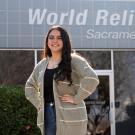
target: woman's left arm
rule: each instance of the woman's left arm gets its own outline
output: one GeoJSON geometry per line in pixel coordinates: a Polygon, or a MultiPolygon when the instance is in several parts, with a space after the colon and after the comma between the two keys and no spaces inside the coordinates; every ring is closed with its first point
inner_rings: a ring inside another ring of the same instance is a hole
{"type": "Polygon", "coordinates": [[[81,78],[80,82],[80,86],[77,93],[74,97],[74,103],[77,104],[79,103],[90,95],[95,91],[98,84],[99,84],[99,80],[97,75],[93,69],[88,63],[85,59],[81,58],[81,60],[77,62],[76,67],[76,69],[81,78]]]}

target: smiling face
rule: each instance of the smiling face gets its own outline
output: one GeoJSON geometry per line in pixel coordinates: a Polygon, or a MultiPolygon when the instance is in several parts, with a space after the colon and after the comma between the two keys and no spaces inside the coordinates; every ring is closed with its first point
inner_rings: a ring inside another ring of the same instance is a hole
{"type": "Polygon", "coordinates": [[[50,57],[55,54],[57,53],[57,55],[61,55],[63,57],[61,58],[68,56],[66,57],[70,57],[71,53],[71,44],[70,39],[68,33],[65,29],[60,26],[53,26],[48,32],[46,36],[45,43],[44,56],[45,58],[49,56],[50,57]]]}
{"type": "Polygon", "coordinates": [[[55,53],[58,52],[56,53],[60,52],[61,53],[62,52],[63,44],[62,38],[60,32],[61,31],[59,31],[55,29],[53,30],[49,33],[48,40],[48,46],[52,53],[55,53]]]}

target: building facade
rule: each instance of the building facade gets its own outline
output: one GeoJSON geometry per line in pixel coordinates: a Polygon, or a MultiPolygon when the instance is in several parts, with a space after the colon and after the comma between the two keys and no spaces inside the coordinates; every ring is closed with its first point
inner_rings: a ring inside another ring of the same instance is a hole
{"type": "Polygon", "coordinates": [[[45,34],[52,25],[61,25],[67,29],[70,34],[73,47],[75,51],[85,57],[93,67],[99,76],[100,84],[94,94],[88,98],[86,100],[89,121],[88,130],[88,134],[97,134],[103,132],[110,135],[126,135],[130,132],[135,130],[133,122],[135,111],[135,94],[134,90],[135,86],[135,38],[135,0],[58,0],[40,0],[36,1],[32,0],[11,0],[0,1],[0,65],[2,65],[0,68],[0,84],[22,84],[24,85],[27,78],[36,64],[41,58],[41,51],[43,50],[45,34]],[[12,74],[19,74],[23,78],[13,77],[12,74]],[[11,65],[9,69],[5,71],[9,65],[11,65]]]}

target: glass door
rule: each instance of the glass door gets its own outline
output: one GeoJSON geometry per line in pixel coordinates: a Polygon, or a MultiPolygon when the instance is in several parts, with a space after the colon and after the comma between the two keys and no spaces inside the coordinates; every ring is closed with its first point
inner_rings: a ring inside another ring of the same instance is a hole
{"type": "Polygon", "coordinates": [[[87,110],[88,118],[88,122],[87,135],[115,135],[114,125],[115,122],[113,121],[114,109],[112,98],[113,97],[112,94],[114,93],[110,92],[112,84],[111,81],[111,74],[107,74],[109,75],[99,75],[100,84],[98,86],[94,93],[85,100],[87,110]]]}

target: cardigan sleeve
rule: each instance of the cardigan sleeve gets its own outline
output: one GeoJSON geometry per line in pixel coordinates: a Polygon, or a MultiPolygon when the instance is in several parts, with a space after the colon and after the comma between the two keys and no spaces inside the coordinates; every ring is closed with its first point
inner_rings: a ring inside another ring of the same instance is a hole
{"type": "Polygon", "coordinates": [[[40,101],[39,98],[40,100],[39,95],[40,95],[39,90],[37,79],[38,77],[38,66],[36,66],[28,79],[25,85],[25,95],[28,100],[37,108],[35,109],[39,109],[40,105],[40,101]]]}
{"type": "Polygon", "coordinates": [[[74,97],[74,100],[77,105],[79,103],[93,93],[96,89],[97,85],[99,84],[99,80],[97,75],[93,69],[88,63],[85,59],[79,56],[77,56],[76,60],[74,62],[75,67],[76,71],[79,75],[81,79],[80,80],[80,86],[78,90],[77,89],[77,93],[74,97]]]}

